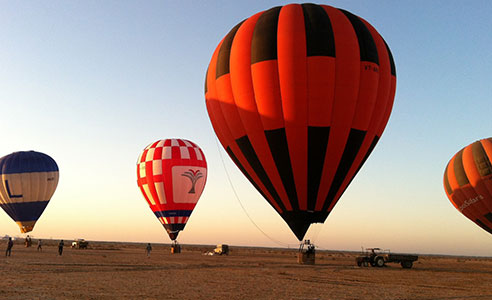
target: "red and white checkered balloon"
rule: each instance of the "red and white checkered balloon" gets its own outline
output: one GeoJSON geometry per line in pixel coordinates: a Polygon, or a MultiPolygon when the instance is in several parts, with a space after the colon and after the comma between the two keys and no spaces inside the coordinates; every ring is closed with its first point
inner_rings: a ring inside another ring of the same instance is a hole
{"type": "Polygon", "coordinates": [[[139,157],[137,163],[137,182],[140,189],[151,209],[167,231],[172,241],[177,238],[179,231],[183,230],[191,214],[203,191],[207,177],[207,164],[202,150],[193,142],[182,139],[167,139],[156,141],[145,148],[139,157]]]}

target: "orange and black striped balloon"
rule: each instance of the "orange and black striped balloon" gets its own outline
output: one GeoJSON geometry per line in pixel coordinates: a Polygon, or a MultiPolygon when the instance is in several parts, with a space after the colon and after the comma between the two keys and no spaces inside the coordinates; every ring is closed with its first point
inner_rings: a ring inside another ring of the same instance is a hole
{"type": "Polygon", "coordinates": [[[385,127],[391,112],[396,85],[395,67],[391,53],[384,40],[369,23],[347,11],[325,5],[305,4],[291,4],[281,7],[276,7],[254,15],[235,26],[220,43],[213,54],[206,76],[205,93],[207,109],[216,134],[231,158],[256,188],[283,218],[300,241],[311,223],[324,222],[338,200],[375,146],[385,127]]]}
{"type": "Polygon", "coordinates": [[[444,175],[444,186],[446,194],[453,205],[464,215],[492,235],[492,138],[487,138],[475,142],[467,146],[454,155],[447,165],[444,175]]]}

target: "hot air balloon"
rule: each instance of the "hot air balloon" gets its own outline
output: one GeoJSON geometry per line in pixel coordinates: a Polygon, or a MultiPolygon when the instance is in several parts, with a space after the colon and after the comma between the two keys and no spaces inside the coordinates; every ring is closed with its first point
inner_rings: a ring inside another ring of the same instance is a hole
{"type": "Polygon", "coordinates": [[[388,46],[376,30],[365,20],[347,11],[325,5],[305,4],[291,4],[272,8],[254,15],[235,26],[221,41],[212,56],[205,79],[205,94],[207,110],[216,135],[231,158],[249,180],[286,222],[298,239],[302,240],[311,223],[324,222],[343,193],[379,140],[391,113],[396,86],[395,64],[388,46]]]}
{"type": "Polygon", "coordinates": [[[447,165],[444,174],[444,188],[447,196],[456,209],[468,218],[486,231],[492,234],[492,138],[487,138],[475,142],[467,146],[454,155],[447,165]]]}
{"type": "Polygon", "coordinates": [[[18,225],[22,233],[26,233],[32,231],[35,224],[45,209],[54,193],[58,183],[59,177],[59,170],[55,161],[49,156],[43,153],[32,151],[23,151],[21,152],[16,152],[0,158],[0,173],[1,177],[0,190],[0,206],[18,225]]]}
{"type": "Polygon", "coordinates": [[[137,163],[137,183],[144,197],[155,215],[164,227],[172,241],[175,241],[178,235],[184,228],[204,189],[207,177],[207,164],[202,150],[193,142],[182,139],[168,139],[156,141],[145,148],[139,157],[137,163]]]}

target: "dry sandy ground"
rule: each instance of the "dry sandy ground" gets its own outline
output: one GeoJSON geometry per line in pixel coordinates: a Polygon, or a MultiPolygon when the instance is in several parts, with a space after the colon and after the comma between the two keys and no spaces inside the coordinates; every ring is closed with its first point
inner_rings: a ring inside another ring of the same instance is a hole
{"type": "Polygon", "coordinates": [[[26,249],[20,244],[15,244],[11,257],[4,257],[3,252],[6,247],[5,241],[0,241],[0,272],[0,299],[307,299],[492,299],[492,259],[421,256],[412,269],[402,269],[399,265],[393,264],[383,268],[357,267],[354,261],[355,254],[317,251],[317,262],[315,266],[297,265],[294,251],[259,248],[232,248],[230,256],[206,256],[201,253],[214,248],[203,246],[184,246],[182,253],[171,255],[169,247],[155,245],[150,258],[146,257],[144,244],[91,243],[91,249],[81,250],[66,248],[62,256],[57,256],[57,247],[53,244],[44,246],[43,252],[37,252],[35,246],[26,249]]]}

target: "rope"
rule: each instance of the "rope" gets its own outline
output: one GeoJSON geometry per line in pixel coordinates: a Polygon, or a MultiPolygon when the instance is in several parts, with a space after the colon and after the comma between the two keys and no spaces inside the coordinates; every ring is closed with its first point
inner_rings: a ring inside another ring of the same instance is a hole
{"type": "Polygon", "coordinates": [[[236,199],[240,205],[243,211],[247,217],[256,228],[266,237],[271,241],[277,244],[278,245],[285,247],[290,248],[291,244],[284,243],[274,239],[271,237],[260,228],[254,221],[251,217],[246,210],[239,197],[234,187],[228,171],[227,170],[223,156],[220,150],[221,149],[217,139],[216,138],[216,142],[220,158],[221,158],[224,169],[228,179],[229,183],[234,194],[236,199]]]}
{"type": "Polygon", "coordinates": [[[312,233],[311,237],[312,236],[311,240],[312,240],[314,244],[316,244],[318,237],[321,232],[323,228],[322,223],[312,223],[310,227],[312,233]]]}

